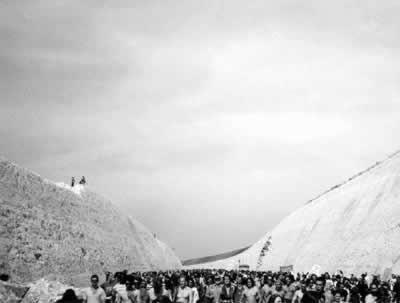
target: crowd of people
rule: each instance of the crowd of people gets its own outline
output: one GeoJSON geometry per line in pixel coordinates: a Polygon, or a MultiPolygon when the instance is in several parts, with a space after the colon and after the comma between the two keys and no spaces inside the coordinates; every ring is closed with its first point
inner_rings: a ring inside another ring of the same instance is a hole
{"type": "Polygon", "coordinates": [[[91,286],[83,290],[78,298],[72,289],[67,290],[59,303],[74,303],[78,302],[91,303],[228,303],[400,303],[400,276],[393,275],[386,281],[381,280],[380,276],[372,276],[365,274],[358,277],[353,275],[345,276],[340,272],[333,274],[326,273],[322,275],[310,274],[275,272],[263,272],[212,270],[195,270],[193,271],[177,271],[137,273],[118,272],[114,274],[106,273],[105,282],[100,284],[98,275],[91,276],[91,286]]]}

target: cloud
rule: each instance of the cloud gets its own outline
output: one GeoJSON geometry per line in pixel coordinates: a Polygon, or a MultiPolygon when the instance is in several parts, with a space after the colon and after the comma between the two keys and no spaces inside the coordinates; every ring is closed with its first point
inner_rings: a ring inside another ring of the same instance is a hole
{"type": "Polygon", "coordinates": [[[170,1],[115,1],[109,2],[47,1],[34,2],[3,1],[0,5],[0,123],[1,154],[55,181],[66,181],[72,176],[87,175],[90,185],[135,215],[186,257],[203,255],[244,246],[254,241],[288,213],[308,199],[387,155],[397,148],[400,79],[398,1],[336,1],[332,2],[283,0],[274,2],[256,1],[245,4],[241,1],[187,1],[178,4],[170,1]],[[194,235],[208,240],[187,245],[194,235]],[[239,232],[235,232],[241,225],[247,225],[239,232]]]}

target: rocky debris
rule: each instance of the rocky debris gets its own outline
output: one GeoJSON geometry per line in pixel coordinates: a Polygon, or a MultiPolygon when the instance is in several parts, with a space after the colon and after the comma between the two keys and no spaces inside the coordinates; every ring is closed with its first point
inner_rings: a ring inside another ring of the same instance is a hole
{"type": "Polygon", "coordinates": [[[80,290],[64,284],[57,281],[50,281],[44,278],[32,283],[28,284],[29,290],[23,299],[22,303],[53,303],[57,301],[57,300],[61,298],[66,289],[70,288],[74,289],[77,294],[79,294],[80,290]]]}

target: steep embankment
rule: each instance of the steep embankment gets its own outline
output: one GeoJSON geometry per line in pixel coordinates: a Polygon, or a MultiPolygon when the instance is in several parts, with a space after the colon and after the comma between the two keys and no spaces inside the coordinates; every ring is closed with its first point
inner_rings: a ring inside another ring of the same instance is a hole
{"type": "Polygon", "coordinates": [[[124,269],[136,270],[176,269],[182,265],[173,252],[160,243],[146,227],[121,212],[112,203],[85,187],[76,187],[72,190],[67,186],[57,185],[31,172],[0,158],[0,272],[8,273],[17,281],[32,281],[50,274],[60,275],[67,282],[73,282],[73,277],[86,272],[102,273],[106,270],[112,271],[124,269]]]}
{"type": "Polygon", "coordinates": [[[333,272],[339,269],[343,270],[347,273],[359,274],[363,272],[376,273],[400,273],[400,153],[398,152],[349,179],[341,184],[335,186],[304,205],[285,218],[273,229],[247,250],[230,258],[213,262],[188,266],[188,268],[231,268],[240,263],[250,265],[252,269],[267,270],[278,270],[280,266],[293,265],[296,271],[309,271],[316,264],[321,270],[333,272]]]}
{"type": "Polygon", "coordinates": [[[334,271],[341,268],[348,273],[354,273],[358,274],[366,271],[370,273],[382,273],[386,270],[400,273],[400,154],[396,153],[381,163],[352,178],[297,210],[286,218],[275,228],[270,232],[271,242],[271,248],[262,259],[263,268],[294,264],[297,270],[308,270],[314,265],[318,265],[324,270],[334,271]]]}

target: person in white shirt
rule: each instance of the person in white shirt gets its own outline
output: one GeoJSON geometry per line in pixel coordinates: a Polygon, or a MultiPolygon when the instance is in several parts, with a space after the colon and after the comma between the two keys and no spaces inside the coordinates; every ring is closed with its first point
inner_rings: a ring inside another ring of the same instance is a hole
{"type": "Polygon", "coordinates": [[[83,296],[83,301],[86,303],[104,303],[106,298],[106,295],[104,290],[100,287],[99,286],[99,277],[96,275],[92,275],[90,279],[92,285],[88,288],[84,289],[82,294],[83,296]]]}
{"type": "Polygon", "coordinates": [[[129,299],[124,277],[121,275],[117,275],[117,283],[114,285],[113,290],[114,295],[116,303],[131,303],[130,299],[129,299]]]}
{"type": "Polygon", "coordinates": [[[299,289],[295,291],[294,296],[292,298],[292,303],[300,303],[303,296],[306,291],[306,284],[303,280],[300,284],[300,288],[299,289]]]}
{"type": "Polygon", "coordinates": [[[187,286],[186,285],[186,279],[183,275],[179,280],[179,286],[177,290],[176,299],[175,298],[176,303],[191,303],[192,301],[192,290],[187,286]]]}
{"type": "Polygon", "coordinates": [[[192,299],[191,303],[197,303],[199,300],[199,294],[194,282],[192,279],[189,279],[188,282],[188,287],[191,289],[192,293],[192,299]]]}

